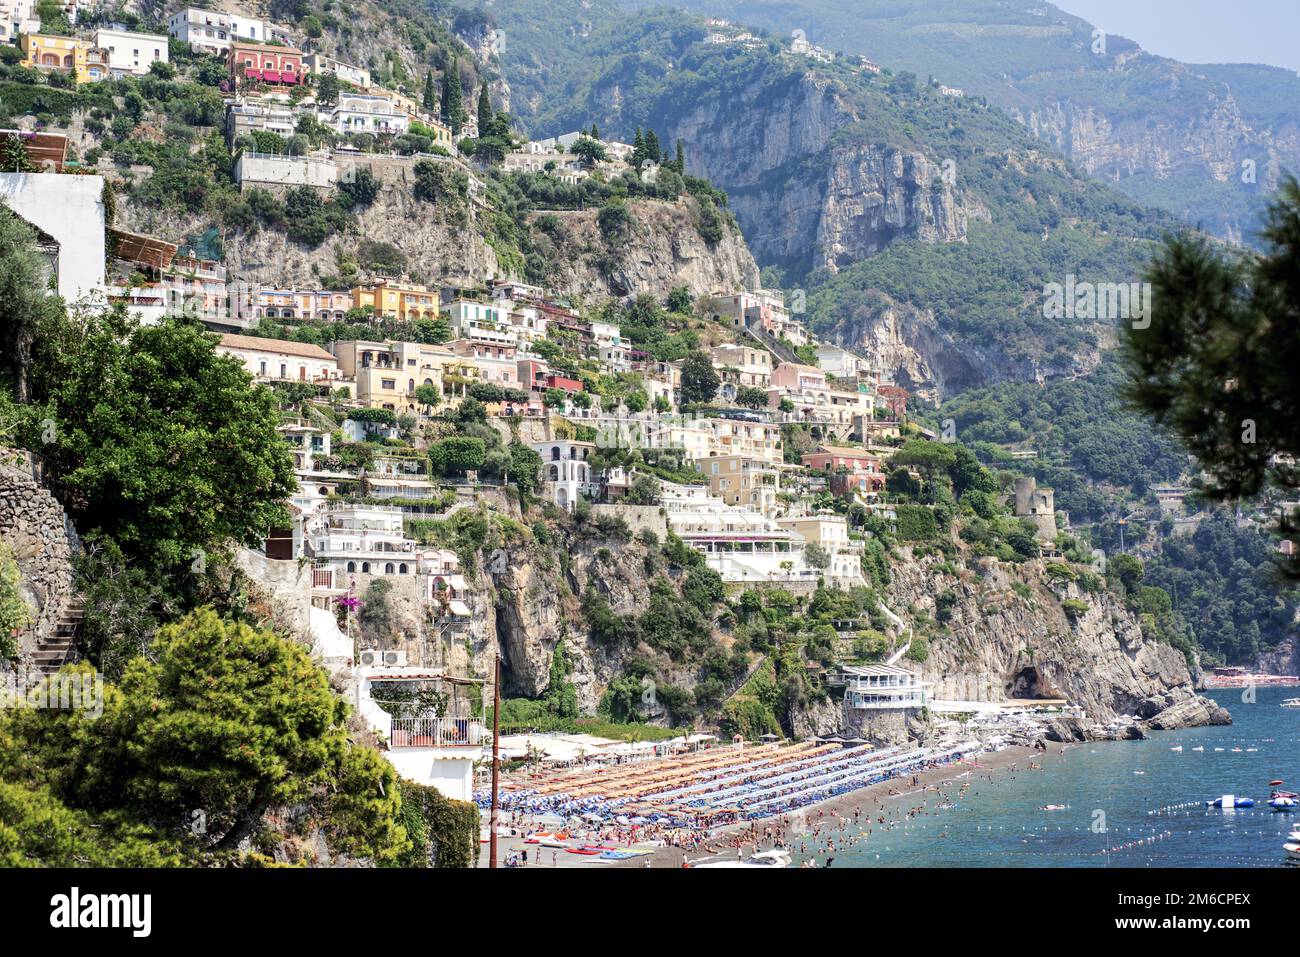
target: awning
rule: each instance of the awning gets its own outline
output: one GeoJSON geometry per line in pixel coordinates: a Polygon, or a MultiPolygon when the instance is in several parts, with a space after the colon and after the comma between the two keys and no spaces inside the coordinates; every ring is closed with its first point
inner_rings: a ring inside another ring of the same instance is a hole
{"type": "Polygon", "coordinates": [[[457,600],[452,600],[448,606],[451,613],[458,616],[466,617],[470,616],[471,612],[468,606],[465,602],[457,600]]]}
{"type": "Polygon", "coordinates": [[[132,233],[118,229],[109,229],[116,242],[116,254],[119,259],[152,267],[159,270],[167,268],[172,263],[179,246],[149,235],[132,233]]]}

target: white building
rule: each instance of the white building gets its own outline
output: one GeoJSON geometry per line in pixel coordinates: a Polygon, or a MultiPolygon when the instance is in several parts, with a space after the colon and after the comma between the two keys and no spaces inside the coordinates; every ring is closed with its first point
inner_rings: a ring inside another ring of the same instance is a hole
{"type": "Polygon", "coordinates": [[[420,551],[417,543],[405,537],[403,529],[403,512],[401,508],[385,506],[345,505],[324,510],[318,515],[316,525],[307,532],[318,566],[333,569],[336,574],[415,575],[419,572],[420,551]]]}
{"type": "Polygon", "coordinates": [[[312,344],[249,336],[227,334],[222,336],[216,351],[237,357],[249,373],[259,381],[296,381],[313,383],[328,382],[342,377],[337,360],[332,354],[320,347],[312,344]]]}
{"type": "Polygon", "coordinates": [[[855,379],[861,374],[869,371],[869,364],[865,359],[841,347],[830,345],[821,345],[816,348],[817,366],[823,371],[838,378],[855,379]]]}
{"type": "Polygon", "coordinates": [[[95,35],[95,45],[107,52],[107,64],[111,75],[116,79],[126,75],[146,75],[155,61],[166,65],[169,61],[168,36],[100,28],[95,35]]]}
{"type": "Polygon", "coordinates": [[[440,305],[440,313],[446,317],[456,337],[501,347],[517,347],[519,343],[519,334],[511,320],[514,304],[508,300],[486,303],[463,299],[456,299],[440,305]]]}
{"type": "Polygon", "coordinates": [[[473,797],[473,770],[475,762],[484,758],[484,747],[490,738],[482,718],[468,716],[468,708],[458,706],[454,687],[480,683],[467,679],[452,678],[439,669],[403,665],[391,666],[376,664],[359,666],[355,671],[357,713],[386,741],[385,756],[401,777],[420,785],[433,787],[448,798],[469,802],[473,797]],[[440,690],[450,684],[453,688],[452,694],[444,694],[443,714],[430,710],[413,717],[395,717],[379,706],[375,699],[384,697],[373,686],[395,684],[412,686],[432,684],[440,690]]]}
{"type": "Polygon", "coordinates": [[[340,93],[336,104],[320,108],[318,120],[338,133],[403,134],[410,128],[410,117],[398,108],[386,97],[363,93],[340,93]]]}
{"type": "Polygon", "coordinates": [[[256,18],[188,7],[174,13],[168,20],[168,32],[173,37],[189,44],[197,51],[224,56],[234,42],[249,40],[259,42],[276,41],[292,47],[296,40],[288,28],[256,18]]]}
{"type": "Polygon", "coordinates": [[[86,297],[102,297],[106,292],[104,178],[97,175],[68,175],[56,173],[0,173],[0,202],[37,230],[40,246],[55,268],[57,293],[70,302],[86,297]]]}
{"type": "Polygon", "coordinates": [[[371,75],[369,70],[348,64],[318,53],[308,53],[303,56],[303,65],[313,74],[334,73],[340,80],[367,91],[371,86],[371,75]]]}
{"type": "Polygon", "coordinates": [[[866,666],[845,666],[828,675],[828,684],[833,687],[843,687],[845,691],[845,702],[848,707],[861,710],[916,709],[925,707],[927,701],[926,686],[916,675],[904,669],[888,664],[875,664],[866,666]]]}
{"type": "Polygon", "coordinates": [[[741,506],[726,505],[721,499],[690,487],[683,494],[682,487],[664,483],[661,494],[670,530],[687,544],[701,552],[709,565],[727,582],[816,582],[821,572],[806,566],[803,554],[805,541],[797,534],[783,528],[760,513],[741,506]]]}
{"type": "Polygon", "coordinates": [[[34,15],[35,0],[0,0],[0,43],[14,43],[20,33],[37,32],[40,28],[40,20],[34,15]]]}
{"type": "Polygon", "coordinates": [[[867,585],[861,571],[862,544],[849,538],[847,518],[827,512],[809,515],[789,516],[776,519],[778,525],[802,537],[807,544],[817,544],[826,551],[831,564],[824,570],[824,575],[833,586],[846,588],[867,585]]]}
{"type": "Polygon", "coordinates": [[[542,458],[543,489],[548,498],[561,508],[571,510],[579,499],[593,497],[599,493],[600,487],[593,474],[588,460],[596,445],[590,442],[560,439],[531,444],[542,458]]]}

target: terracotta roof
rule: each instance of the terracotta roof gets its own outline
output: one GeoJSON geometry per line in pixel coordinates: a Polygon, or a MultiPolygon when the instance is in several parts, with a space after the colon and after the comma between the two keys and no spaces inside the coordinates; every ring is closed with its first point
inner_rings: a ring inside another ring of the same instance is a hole
{"type": "Polygon", "coordinates": [[[307,358],[334,361],[335,357],[323,348],[310,344],[284,340],[229,334],[222,334],[220,345],[234,349],[279,353],[307,358]]]}

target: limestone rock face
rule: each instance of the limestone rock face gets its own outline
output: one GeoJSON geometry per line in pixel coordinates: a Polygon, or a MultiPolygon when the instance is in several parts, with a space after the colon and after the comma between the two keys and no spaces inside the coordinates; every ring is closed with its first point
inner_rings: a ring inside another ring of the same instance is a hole
{"type": "Polygon", "coordinates": [[[841,704],[832,698],[828,697],[807,703],[790,714],[792,734],[797,737],[808,737],[840,733],[846,726],[841,704]]]}
{"type": "Polygon", "coordinates": [[[936,616],[935,596],[949,591],[958,598],[947,614],[948,636],[929,642],[929,657],[920,667],[923,680],[931,683],[933,698],[998,702],[1006,698],[1064,698],[1086,711],[1086,724],[1105,724],[1125,714],[1149,720],[1152,728],[1171,726],[1177,722],[1220,723],[1226,712],[1195,694],[1193,674],[1179,650],[1144,638],[1138,620],[1109,592],[1083,593],[1075,585],[1049,586],[1036,562],[1016,567],[984,559],[977,570],[953,575],[935,570],[931,558],[894,566],[887,600],[894,609],[912,608],[936,616]],[[1061,603],[1071,598],[1086,602],[1087,610],[1071,617],[1061,603]]]}
{"type": "Polygon", "coordinates": [[[32,612],[32,620],[19,639],[19,658],[30,653],[38,642],[52,635],[56,622],[73,592],[74,576],[72,560],[81,547],[76,531],[59,503],[34,475],[30,457],[23,453],[0,448],[0,540],[11,547],[19,569],[22,595],[32,612]]]}
{"type": "Polygon", "coordinates": [[[816,235],[817,265],[833,270],[877,253],[898,237],[910,236],[926,243],[965,242],[968,212],[958,200],[955,188],[944,183],[941,168],[921,153],[861,145],[835,151],[829,167],[816,235]]]}
{"type": "Polygon", "coordinates": [[[1145,724],[1153,730],[1172,730],[1209,725],[1226,725],[1232,723],[1231,715],[1227,710],[1210,699],[1202,696],[1181,698],[1149,719],[1145,724]]]}
{"type": "Polygon", "coordinates": [[[695,297],[723,290],[756,289],[759,284],[759,269],[740,234],[735,228],[725,227],[723,238],[714,244],[707,243],[698,230],[700,210],[695,200],[684,197],[672,204],[644,201],[628,202],[631,224],[628,235],[623,240],[605,241],[597,222],[597,210],[546,213],[559,224],[552,236],[556,249],[551,261],[554,287],[588,298],[625,297],[648,293],[661,296],[673,288],[685,285],[695,297]]]}
{"type": "Polygon", "coordinates": [[[918,152],[848,140],[841,145],[834,134],[863,118],[838,92],[834,82],[811,71],[776,81],[758,79],[740,91],[729,91],[725,106],[707,98],[683,110],[670,120],[669,140],[687,143],[690,166],[724,189],[758,259],[835,269],[878,252],[897,239],[907,237],[930,243],[964,242],[969,218],[989,218],[982,205],[961,193],[941,161],[918,152]]]}
{"type": "MultiPolygon", "coordinates": [[[[552,212],[558,227],[548,264],[547,285],[557,293],[600,299],[650,293],[662,298],[675,286],[687,286],[695,297],[720,290],[755,289],[759,284],[758,268],[738,230],[728,224],[720,241],[709,244],[699,233],[700,211],[695,200],[684,197],[676,203],[639,200],[627,204],[633,218],[629,236],[618,242],[606,242],[597,223],[597,210],[552,212]]],[[[336,247],[353,254],[362,240],[393,245],[405,255],[406,269],[412,277],[430,284],[480,281],[507,275],[493,248],[481,236],[478,207],[449,210],[417,199],[399,172],[381,174],[385,185],[375,202],[358,212],[356,231],[329,237],[313,250],[290,240],[282,230],[262,228],[251,234],[225,236],[226,263],[231,280],[262,288],[319,288],[321,276],[337,274],[336,247]]],[[[210,222],[199,217],[177,217],[123,203],[119,217],[125,228],[150,233],[177,243],[208,228],[210,222]]]]}
{"type": "Polygon", "coordinates": [[[1290,635],[1271,649],[1261,654],[1256,663],[1254,670],[1261,673],[1284,675],[1300,674],[1300,635],[1290,635]]]}
{"type": "MultiPolygon", "coordinates": [[[[352,252],[361,240],[391,243],[404,253],[408,272],[431,283],[496,277],[502,273],[495,253],[476,231],[454,215],[413,197],[410,184],[385,175],[385,186],[374,203],[358,212],[356,232],[331,236],[313,250],[291,241],[282,230],[262,228],[251,234],[233,234],[223,237],[229,279],[264,288],[319,288],[321,275],[337,274],[336,245],[352,252]]],[[[208,219],[151,210],[124,201],[118,209],[123,228],[149,233],[177,243],[209,228],[208,219]]]]}

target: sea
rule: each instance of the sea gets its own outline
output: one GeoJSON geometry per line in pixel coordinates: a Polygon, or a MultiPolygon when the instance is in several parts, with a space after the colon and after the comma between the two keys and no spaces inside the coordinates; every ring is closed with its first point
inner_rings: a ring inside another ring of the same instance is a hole
{"type": "MultiPolygon", "coordinates": [[[[1287,790],[1300,791],[1300,709],[1282,709],[1280,702],[1299,693],[1295,688],[1261,688],[1246,702],[1241,689],[1205,692],[1232,712],[1233,725],[1153,733],[1144,741],[1077,743],[1062,753],[1039,757],[1043,770],[1026,770],[1027,758],[1014,770],[980,771],[943,788],[946,800],[932,792],[894,799],[893,827],[873,823],[865,839],[866,821],[821,829],[819,844],[835,839],[832,867],[1222,867],[1267,868],[1288,866],[1282,846],[1293,827],[1300,827],[1300,812],[1276,813],[1267,806],[1271,780],[1285,780],[1287,790]],[[1254,809],[1207,809],[1205,802],[1228,794],[1256,799],[1254,809]],[[898,812],[925,802],[925,809],[910,819],[898,812]],[[957,797],[962,781],[971,782],[964,797],[957,797]],[[1045,811],[1047,805],[1064,805],[1063,810],[1045,811]]],[[[795,853],[795,866],[808,858],[822,865],[831,852],[814,853],[795,853]]]]}

